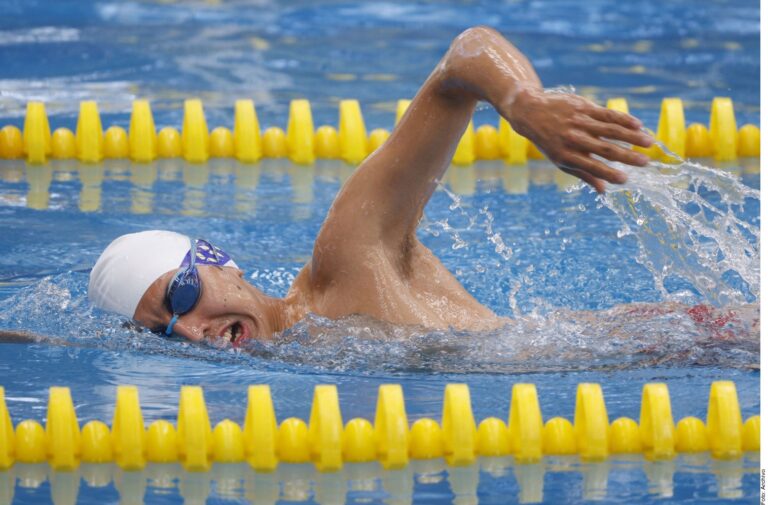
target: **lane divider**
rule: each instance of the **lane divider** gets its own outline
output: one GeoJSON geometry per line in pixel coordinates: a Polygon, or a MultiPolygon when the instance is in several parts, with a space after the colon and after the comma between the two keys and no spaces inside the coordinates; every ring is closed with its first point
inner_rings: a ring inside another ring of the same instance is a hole
{"type": "Polygon", "coordinates": [[[616,466],[606,463],[577,464],[571,459],[548,459],[535,464],[513,464],[507,456],[479,458],[473,466],[449,467],[440,459],[414,461],[404,469],[384,473],[378,463],[347,464],[340,472],[318,472],[310,465],[282,465],[274,472],[255,472],[245,463],[216,464],[209,472],[187,472],[178,464],[149,464],[142,470],[127,472],[110,463],[83,464],[75,470],[64,472],[51,471],[46,464],[20,464],[0,473],[0,505],[29,501],[30,494],[58,505],[79,503],[79,491],[85,491],[84,500],[103,494],[105,487],[112,485],[122,504],[153,502],[170,497],[185,503],[206,503],[209,498],[261,504],[271,504],[313,501],[321,505],[343,503],[368,499],[375,501],[384,493],[398,497],[397,502],[404,505],[413,503],[414,491],[442,496],[448,491],[465,503],[484,501],[489,481],[505,485],[502,502],[541,503],[562,493],[553,483],[566,479],[573,482],[568,492],[582,501],[602,501],[615,496],[627,498],[626,481],[633,481],[633,496],[648,495],[676,496],[679,490],[690,496],[692,481],[696,495],[723,501],[755,496],[749,489],[755,481],[759,454],[750,454],[741,461],[711,461],[705,454],[691,454],[677,460],[649,463],[640,459],[623,457],[616,466]],[[15,492],[19,493],[20,500],[13,501],[15,492]]]}
{"type": "Polygon", "coordinates": [[[201,386],[182,386],[176,425],[160,419],[145,427],[136,386],[119,386],[111,429],[99,420],[88,421],[81,431],[68,387],[50,387],[45,427],[33,420],[23,420],[13,429],[3,390],[0,386],[0,471],[12,467],[16,463],[47,463],[56,471],[73,471],[82,463],[114,462],[125,471],[141,470],[149,463],[180,462],[186,471],[207,472],[213,463],[247,462],[255,471],[273,472],[280,463],[313,463],[320,472],[340,471],[344,463],[379,461],[384,469],[402,469],[411,461],[443,457],[449,466],[472,465],[478,456],[513,456],[519,464],[538,463],[544,455],[579,455],[583,461],[604,461],[614,454],[641,453],[652,462],[674,459],[677,453],[709,451],[714,459],[729,460],[740,458],[744,452],[760,450],[759,415],[742,422],[736,387],[732,381],[712,382],[706,423],[692,416],[681,419],[675,427],[667,385],[662,383],[644,384],[639,423],[623,416],[610,423],[599,383],[578,384],[573,424],[560,416],[543,423],[535,384],[515,384],[512,389],[508,423],[491,416],[476,426],[467,384],[448,384],[445,388],[441,423],[428,418],[417,420],[409,427],[401,385],[380,385],[374,421],[357,418],[343,424],[336,385],[316,385],[308,423],[293,417],[277,423],[269,385],[255,385],[248,388],[248,402],[243,427],[227,418],[212,429],[201,386]]]}
{"type": "MultiPolygon", "coordinates": [[[[137,100],[133,103],[128,133],[121,126],[112,126],[103,131],[97,104],[92,101],[81,102],[75,133],[64,127],[52,132],[43,102],[28,102],[23,131],[11,125],[0,128],[0,158],[25,158],[29,164],[45,164],[49,158],[60,159],[76,158],[85,163],[96,163],[105,158],[128,158],[136,162],[150,162],[157,158],[182,157],[190,163],[204,163],[211,157],[236,159],[245,163],[253,163],[262,158],[287,158],[297,164],[312,165],[316,159],[341,159],[352,165],[358,164],[385,142],[391,133],[385,129],[376,129],[368,134],[358,100],[340,100],[338,128],[324,124],[315,130],[310,103],[307,99],[291,100],[286,130],[273,126],[261,131],[253,100],[235,101],[233,128],[217,127],[209,132],[202,103],[198,98],[184,101],[184,114],[181,132],[169,126],[157,131],[148,100],[137,100]]],[[[733,161],[740,157],[760,157],[760,129],[749,123],[738,129],[731,98],[717,97],[712,100],[709,128],[699,122],[686,126],[683,101],[679,98],[664,98],[661,104],[656,137],[681,157],[712,157],[718,161],[733,161]]],[[[460,140],[453,158],[455,165],[469,165],[478,160],[501,159],[510,164],[525,164],[530,159],[544,159],[536,146],[515,132],[502,117],[497,127],[485,124],[476,128],[471,120],[460,140]]],[[[629,113],[629,106],[625,98],[611,98],[606,105],[610,109],[629,113]]],[[[395,125],[407,112],[411,100],[398,100],[396,108],[395,125]]],[[[671,161],[658,148],[638,149],[656,159],[671,161]]]]}

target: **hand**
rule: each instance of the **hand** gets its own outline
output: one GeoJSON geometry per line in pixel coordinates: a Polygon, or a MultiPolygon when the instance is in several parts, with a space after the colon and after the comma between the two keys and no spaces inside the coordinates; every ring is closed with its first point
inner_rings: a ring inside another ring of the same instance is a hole
{"type": "Polygon", "coordinates": [[[569,94],[547,93],[539,88],[531,86],[519,88],[502,112],[516,131],[529,139],[562,170],[579,178],[592,186],[601,194],[604,190],[604,182],[619,184],[626,182],[626,175],[622,172],[612,168],[590,156],[595,153],[605,159],[643,167],[649,160],[646,155],[615,144],[609,140],[617,140],[644,147],[652,146],[653,138],[641,130],[643,124],[633,116],[601,107],[580,96],[569,94]]]}

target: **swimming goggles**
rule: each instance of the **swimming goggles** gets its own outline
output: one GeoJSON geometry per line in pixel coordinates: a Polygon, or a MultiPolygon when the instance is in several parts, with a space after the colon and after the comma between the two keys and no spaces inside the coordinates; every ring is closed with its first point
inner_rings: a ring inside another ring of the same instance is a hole
{"type": "Polygon", "coordinates": [[[166,301],[172,313],[172,317],[165,331],[165,335],[169,336],[173,335],[173,329],[180,316],[190,312],[196,305],[200,298],[202,291],[202,286],[197,264],[224,266],[236,266],[227,253],[203,239],[197,239],[190,245],[190,250],[183,260],[179,270],[170,281],[166,293],[166,301]]]}

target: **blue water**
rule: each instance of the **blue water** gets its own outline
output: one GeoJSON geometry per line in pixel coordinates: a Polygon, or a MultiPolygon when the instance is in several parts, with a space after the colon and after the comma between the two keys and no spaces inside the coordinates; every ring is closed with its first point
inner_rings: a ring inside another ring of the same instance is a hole
{"type": "MultiPolygon", "coordinates": [[[[69,385],[81,425],[93,418],[111,422],[116,384],[138,385],[145,421],[175,419],[180,385],[203,384],[212,424],[228,417],[242,423],[248,384],[271,385],[278,421],[290,416],[308,419],[314,384],[336,383],[344,419],[373,416],[379,383],[402,383],[409,419],[440,418],[445,383],[469,383],[475,418],[507,417],[512,383],[531,382],[537,386],[543,417],[573,417],[576,387],[583,382],[601,383],[610,420],[624,415],[638,420],[643,383],[662,381],[669,385],[674,417],[706,417],[709,384],[716,379],[736,382],[744,420],[759,412],[759,352],[752,295],[719,310],[736,312],[734,324],[694,323],[686,308],[706,300],[682,279],[670,279],[660,291],[651,272],[638,263],[638,235],[623,234],[620,219],[587,189],[564,190],[575,182],[544,161],[517,168],[490,161],[451,170],[428,207],[419,235],[480,301],[517,321],[503,332],[479,335],[394,328],[363,318],[337,322],[311,317],[270,344],[252,345],[247,352],[170,342],[122,326],[123,319],[92,309],[85,295],[89,270],[104,246],[120,233],[163,227],[209,239],[231,252],[250,280],[270,295],[283,295],[299,268],[309,259],[314,237],[337,190],[354,168],[333,160],[302,168],[283,160],[265,160],[254,167],[223,159],[199,166],[168,159],[144,166],[114,159],[92,166],[64,160],[32,168],[19,161],[0,160],[0,330],[23,330],[43,336],[38,344],[0,344],[0,379],[13,420],[45,418],[48,386],[69,385]],[[636,303],[653,303],[659,314],[638,314],[636,303]],[[501,252],[489,240],[488,226],[503,239],[501,252]]],[[[0,2],[0,124],[22,125],[26,100],[44,99],[52,126],[74,127],[79,99],[97,99],[105,125],[126,125],[132,99],[150,98],[158,127],[181,125],[181,101],[194,95],[204,99],[209,126],[231,125],[232,104],[237,97],[254,98],[262,127],[285,124],[289,99],[310,98],[316,125],[336,122],[337,98],[360,98],[368,128],[391,127],[396,99],[412,96],[454,36],[468,25],[482,23],[497,27],[531,57],[546,86],[571,84],[598,100],[625,95],[633,112],[654,127],[661,97],[682,96],[689,121],[706,121],[712,96],[732,96],[740,124],[759,119],[758,2],[685,2],[519,2],[319,3],[308,6],[295,2],[0,2]]],[[[383,472],[375,465],[348,465],[341,474],[323,475],[304,465],[283,465],[275,475],[259,475],[239,466],[220,465],[209,475],[187,474],[174,465],[149,467],[143,474],[125,474],[109,465],[82,467],[78,474],[49,474],[45,466],[20,465],[0,475],[0,501],[13,489],[14,503],[43,503],[74,492],[80,503],[105,503],[142,497],[153,503],[199,502],[210,494],[209,503],[308,501],[312,503],[441,503],[578,502],[753,503],[758,491],[757,462],[752,455],[733,463],[679,456],[674,462],[652,463],[624,456],[596,466],[570,458],[547,458],[539,465],[515,465],[511,459],[485,460],[467,469],[449,469],[441,462],[413,462],[405,472],[383,472]]],[[[760,186],[754,160],[725,167],[749,188],[760,186]]],[[[744,222],[759,226],[759,202],[752,198],[734,212],[744,222]]],[[[474,122],[497,122],[492,110],[480,108],[474,122]]]]}
{"type": "MultiPolygon", "coordinates": [[[[310,98],[316,123],[335,124],[337,98],[359,98],[369,127],[391,127],[396,99],[412,97],[457,33],[469,26],[483,23],[498,29],[529,56],[546,86],[569,84],[599,101],[614,96],[627,96],[632,111],[655,128],[661,98],[673,95],[685,99],[688,120],[708,123],[709,103],[714,96],[731,96],[735,102],[738,122],[759,122],[759,8],[756,0],[694,2],[690,0],[616,2],[608,0],[578,1],[391,2],[205,1],[186,2],[59,0],[2,0],[0,70],[3,91],[0,95],[0,120],[21,124],[27,100],[44,98],[54,126],[73,126],[80,99],[97,99],[107,124],[126,124],[131,101],[137,97],[152,99],[157,126],[181,125],[182,99],[197,95],[204,100],[210,126],[230,125],[234,99],[243,96],[254,99],[262,126],[285,124],[289,99],[310,98]]],[[[489,111],[478,116],[478,121],[497,121],[489,111]]]]}

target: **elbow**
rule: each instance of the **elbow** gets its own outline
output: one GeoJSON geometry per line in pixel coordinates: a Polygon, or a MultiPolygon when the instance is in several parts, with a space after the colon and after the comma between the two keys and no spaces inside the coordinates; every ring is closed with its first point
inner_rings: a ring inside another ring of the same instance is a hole
{"type": "Polygon", "coordinates": [[[495,29],[485,26],[475,26],[465,30],[454,39],[443,60],[442,70],[443,80],[447,83],[455,83],[461,80],[486,53],[488,49],[497,45],[499,40],[503,38],[495,29]]]}
{"type": "Polygon", "coordinates": [[[496,30],[488,26],[479,25],[468,28],[461,33],[453,40],[453,44],[461,44],[480,39],[496,38],[501,37],[501,34],[496,30]]]}
{"type": "Polygon", "coordinates": [[[476,26],[465,30],[452,41],[448,54],[451,59],[460,60],[465,60],[475,58],[484,53],[487,48],[498,43],[498,40],[504,38],[497,31],[492,28],[485,26],[476,26]]]}
{"type": "Polygon", "coordinates": [[[498,107],[507,100],[510,91],[516,84],[524,82],[536,87],[540,87],[539,79],[527,58],[512,44],[494,29],[484,26],[478,26],[467,29],[455,38],[438,68],[437,76],[440,91],[446,96],[462,100],[469,98],[477,100],[485,100],[498,107]]]}

